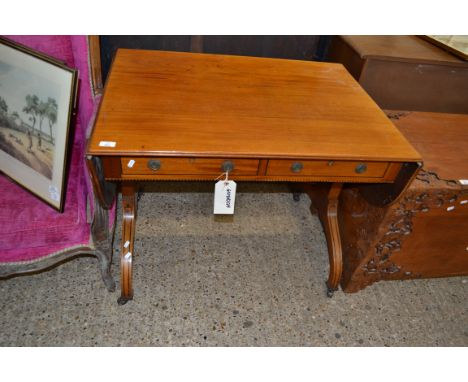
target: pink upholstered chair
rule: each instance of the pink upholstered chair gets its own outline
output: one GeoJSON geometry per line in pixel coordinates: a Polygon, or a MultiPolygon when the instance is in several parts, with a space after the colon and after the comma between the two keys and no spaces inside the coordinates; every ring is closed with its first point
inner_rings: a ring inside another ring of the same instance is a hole
{"type": "Polygon", "coordinates": [[[2,174],[0,178],[0,277],[43,270],[63,260],[81,255],[95,255],[99,261],[99,268],[104,282],[109,291],[115,290],[115,284],[110,272],[115,211],[115,190],[102,179],[92,179],[96,182],[104,182],[99,189],[105,191],[105,195],[100,195],[103,205],[97,203],[86,166],[84,155],[87,137],[100,97],[94,97],[90,83],[88,45],[86,36],[6,36],[10,39],[54,57],[79,70],[79,89],[77,113],[72,123],[70,141],[68,174],[65,195],[64,213],[59,213],[2,174]]]}

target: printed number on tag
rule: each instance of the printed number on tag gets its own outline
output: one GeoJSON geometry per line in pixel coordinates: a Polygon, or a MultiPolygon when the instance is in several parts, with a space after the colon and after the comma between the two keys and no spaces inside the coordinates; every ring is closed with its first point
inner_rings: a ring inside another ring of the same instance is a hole
{"type": "Polygon", "coordinates": [[[236,183],[233,181],[219,180],[215,185],[214,208],[214,214],[234,214],[234,209],[236,190],[236,183]]]}

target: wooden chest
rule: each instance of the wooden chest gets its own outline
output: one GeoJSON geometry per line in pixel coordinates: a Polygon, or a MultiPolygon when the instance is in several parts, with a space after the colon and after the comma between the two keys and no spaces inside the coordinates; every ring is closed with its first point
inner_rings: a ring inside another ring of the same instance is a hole
{"type": "Polygon", "coordinates": [[[468,62],[463,60],[416,36],[334,36],[329,49],[328,60],[342,63],[381,108],[386,109],[423,111],[453,113],[468,113],[468,62]]]}
{"type": "Polygon", "coordinates": [[[346,292],[355,292],[379,280],[387,280],[468,275],[468,179],[463,186],[463,180],[468,178],[468,115],[445,114],[416,112],[386,112],[400,130],[423,157],[424,165],[416,178],[396,203],[386,207],[375,206],[365,201],[362,195],[369,186],[363,185],[358,187],[352,186],[344,190],[340,200],[341,218],[340,225],[344,256],[344,267],[341,285],[346,292]]]}

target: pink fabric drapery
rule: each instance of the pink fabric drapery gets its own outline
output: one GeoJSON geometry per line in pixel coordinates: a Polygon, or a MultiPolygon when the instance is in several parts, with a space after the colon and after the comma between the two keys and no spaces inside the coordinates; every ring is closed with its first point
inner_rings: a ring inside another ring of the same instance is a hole
{"type": "MultiPolygon", "coordinates": [[[[84,161],[84,153],[86,141],[86,132],[99,101],[93,97],[90,84],[87,36],[56,36],[4,36],[10,39],[58,59],[79,70],[79,90],[76,116],[72,122],[70,134],[71,144],[68,151],[69,159],[68,174],[65,192],[64,212],[61,214],[27,191],[4,176],[0,176],[0,228],[2,232],[0,239],[0,263],[36,260],[53,253],[77,246],[88,246],[90,242],[90,225],[87,221],[87,200],[92,210],[93,192],[84,161]]],[[[115,206],[111,211],[110,222],[114,221],[115,206]]]]}

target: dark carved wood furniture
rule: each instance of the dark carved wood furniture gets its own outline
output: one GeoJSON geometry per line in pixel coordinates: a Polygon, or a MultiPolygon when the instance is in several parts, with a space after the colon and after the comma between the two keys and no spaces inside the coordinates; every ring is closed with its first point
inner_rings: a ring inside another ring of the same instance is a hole
{"type": "Polygon", "coordinates": [[[334,36],[329,48],[328,59],[332,61],[342,63],[367,92],[382,109],[406,110],[451,113],[468,113],[468,62],[416,36],[334,36]]]}
{"type": "MultiPolygon", "coordinates": [[[[123,216],[121,264],[121,304],[133,298],[132,264],[134,253],[136,195],[140,181],[195,180],[213,181],[232,164],[229,178],[238,181],[324,182],[316,199],[322,210],[330,257],[330,274],[327,284],[330,295],[337,288],[341,278],[342,264],[341,245],[337,217],[340,192],[344,183],[367,183],[378,188],[381,203],[392,203],[416,173],[421,159],[419,155],[345,69],[339,64],[219,55],[119,49],[116,55],[104,91],[103,99],[87,150],[91,172],[104,176],[106,181],[121,183],[123,216]],[[94,168],[97,163],[102,164],[101,168],[94,168]]],[[[98,197],[104,193],[97,190],[98,197]]]]}
{"type": "Polygon", "coordinates": [[[368,203],[361,193],[366,186],[350,186],[342,192],[340,203],[340,223],[344,256],[344,270],[341,284],[344,291],[355,292],[379,280],[402,280],[406,279],[468,275],[468,156],[465,145],[468,140],[468,115],[418,112],[408,112],[388,111],[389,116],[400,130],[420,153],[424,160],[424,166],[415,179],[396,203],[389,206],[380,207],[368,203]]]}

